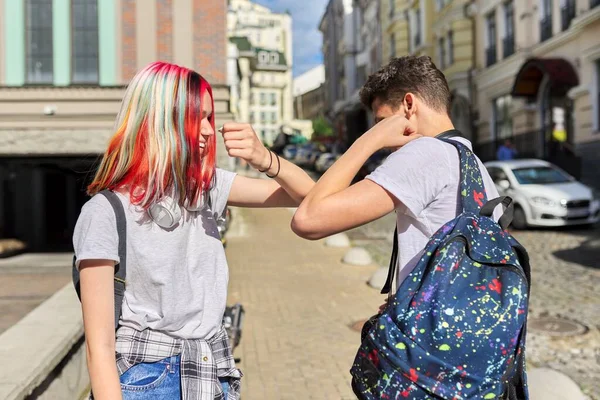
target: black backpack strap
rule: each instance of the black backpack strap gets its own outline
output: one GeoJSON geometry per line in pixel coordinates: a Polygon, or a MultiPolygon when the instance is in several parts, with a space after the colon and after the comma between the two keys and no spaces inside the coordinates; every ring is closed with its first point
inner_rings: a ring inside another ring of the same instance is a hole
{"type": "MultiPolygon", "coordinates": [[[[120,318],[123,299],[125,291],[126,271],[126,218],[124,209],[122,204],[115,193],[109,190],[104,190],[98,193],[105,196],[112,206],[116,219],[116,226],[119,240],[118,251],[120,262],[115,266],[114,287],[115,330],[118,327],[120,318]]],[[[80,280],[79,271],[76,267],[76,257],[74,256],[73,260],[72,277],[77,295],[81,300],[80,287],[80,280]]]]}
{"type": "Polygon", "coordinates": [[[480,215],[492,218],[494,210],[498,205],[502,204],[505,208],[505,210],[498,222],[502,229],[506,230],[512,221],[514,213],[514,207],[512,198],[505,196],[500,197],[496,198],[489,201],[481,208],[480,215]]]}
{"type": "Polygon", "coordinates": [[[114,297],[115,319],[115,329],[118,327],[125,290],[126,282],[126,251],[127,247],[126,236],[126,217],[122,202],[121,202],[116,194],[109,190],[104,190],[99,193],[104,195],[108,200],[113,208],[116,218],[117,231],[119,240],[118,252],[120,261],[119,264],[115,265],[114,286],[114,297]]]}
{"type": "Polygon", "coordinates": [[[395,228],[393,239],[393,248],[389,266],[387,278],[385,283],[380,293],[385,294],[391,293],[390,292],[392,285],[395,269],[396,270],[398,251],[397,227],[395,228]]]}
{"type": "Polygon", "coordinates": [[[451,129],[440,133],[441,134],[436,135],[435,138],[443,140],[444,139],[449,139],[455,137],[462,137],[462,136],[461,132],[455,129],[451,129]]]}
{"type": "MultiPolygon", "coordinates": [[[[381,291],[381,294],[386,294],[390,293],[393,281],[394,273],[396,269],[398,253],[398,246],[397,227],[395,228],[393,239],[393,248],[388,271],[388,275],[385,283],[381,291]]],[[[443,132],[435,136],[436,138],[441,140],[448,139],[455,137],[462,137],[461,132],[455,129],[451,129],[443,132]]]]}
{"type": "MultiPolygon", "coordinates": [[[[388,275],[385,283],[381,291],[381,294],[389,294],[391,290],[395,270],[396,270],[398,254],[398,244],[397,227],[395,228],[393,239],[393,248],[388,271],[388,275]]],[[[443,132],[434,137],[441,140],[457,137],[462,137],[461,132],[455,129],[451,129],[443,132]]]]}

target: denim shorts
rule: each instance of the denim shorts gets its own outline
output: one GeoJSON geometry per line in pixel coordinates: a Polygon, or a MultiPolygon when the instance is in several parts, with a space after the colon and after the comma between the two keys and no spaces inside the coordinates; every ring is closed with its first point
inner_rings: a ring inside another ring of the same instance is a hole
{"type": "MultiPolygon", "coordinates": [[[[153,363],[143,363],[137,364],[122,374],[120,378],[123,400],[137,400],[156,399],[177,400],[181,399],[180,374],[180,356],[176,355],[153,363]]],[[[222,380],[221,383],[226,400],[229,385],[227,380],[222,380]]]]}

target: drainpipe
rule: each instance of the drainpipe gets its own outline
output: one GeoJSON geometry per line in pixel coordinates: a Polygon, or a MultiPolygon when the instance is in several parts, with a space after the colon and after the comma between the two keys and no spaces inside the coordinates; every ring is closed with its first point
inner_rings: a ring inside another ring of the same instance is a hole
{"type": "Polygon", "coordinates": [[[469,110],[471,125],[471,138],[474,148],[478,143],[478,137],[477,126],[475,122],[475,98],[474,81],[473,76],[476,70],[477,39],[476,22],[476,13],[475,9],[476,5],[476,0],[472,0],[465,4],[463,11],[465,17],[469,19],[471,23],[472,49],[471,54],[471,66],[468,71],[467,77],[469,97],[469,110]]]}

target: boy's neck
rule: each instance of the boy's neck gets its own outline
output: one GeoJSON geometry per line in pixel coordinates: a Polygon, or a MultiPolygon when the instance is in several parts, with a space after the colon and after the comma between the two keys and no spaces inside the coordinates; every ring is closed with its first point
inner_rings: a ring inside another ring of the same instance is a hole
{"type": "Polygon", "coordinates": [[[423,120],[419,121],[418,133],[424,136],[434,137],[441,133],[455,128],[450,118],[446,115],[441,114],[437,114],[423,120]]]}

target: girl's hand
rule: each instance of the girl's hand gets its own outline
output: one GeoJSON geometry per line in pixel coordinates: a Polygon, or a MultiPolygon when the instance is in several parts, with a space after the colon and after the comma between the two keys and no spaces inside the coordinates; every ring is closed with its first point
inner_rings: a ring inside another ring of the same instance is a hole
{"type": "Polygon", "coordinates": [[[408,119],[404,116],[400,115],[394,115],[384,119],[371,128],[366,134],[372,137],[378,149],[388,148],[397,149],[403,146],[409,142],[422,136],[416,132],[416,127],[414,121],[408,119]]]}
{"type": "Polygon", "coordinates": [[[264,170],[269,167],[270,157],[269,151],[265,147],[250,124],[229,122],[224,124],[220,131],[223,135],[225,146],[229,156],[239,158],[248,162],[254,168],[258,170],[264,170]]]}

